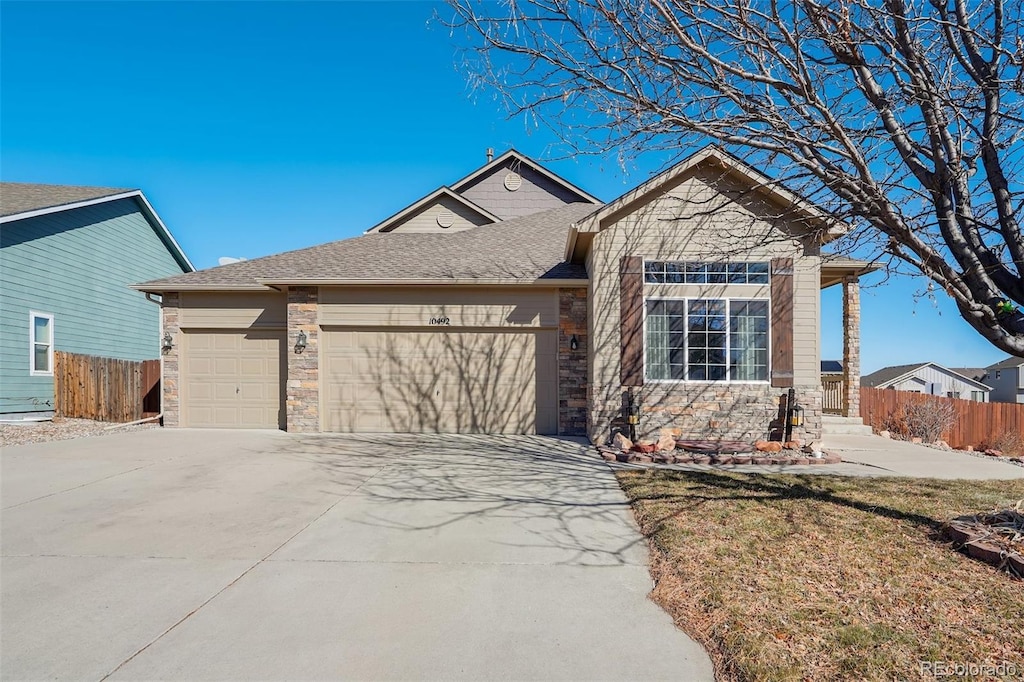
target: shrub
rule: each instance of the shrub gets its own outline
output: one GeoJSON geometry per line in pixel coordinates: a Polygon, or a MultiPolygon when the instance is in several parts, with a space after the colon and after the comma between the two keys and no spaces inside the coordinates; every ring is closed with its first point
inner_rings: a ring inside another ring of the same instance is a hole
{"type": "Polygon", "coordinates": [[[944,432],[954,425],[957,417],[956,410],[952,401],[936,400],[928,400],[907,405],[905,409],[907,431],[910,437],[920,437],[923,442],[930,443],[941,439],[944,432]]]}
{"type": "Polygon", "coordinates": [[[1011,430],[1001,434],[993,439],[991,443],[991,447],[1001,451],[1004,455],[1013,456],[1020,456],[1024,455],[1024,436],[1018,430],[1011,430]]]}

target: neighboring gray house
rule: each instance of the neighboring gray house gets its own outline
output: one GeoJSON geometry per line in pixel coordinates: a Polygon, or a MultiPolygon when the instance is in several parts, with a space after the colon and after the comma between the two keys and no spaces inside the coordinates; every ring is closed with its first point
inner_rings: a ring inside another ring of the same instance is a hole
{"type": "Polygon", "coordinates": [[[861,386],[877,388],[884,388],[970,400],[977,402],[989,402],[990,387],[976,380],[950,369],[931,362],[887,367],[861,378],[861,386]]]}
{"type": "Polygon", "coordinates": [[[1022,368],[1024,364],[1024,358],[1011,356],[986,368],[987,376],[986,381],[992,388],[990,397],[992,402],[1024,403],[1024,372],[1022,368]]]}
{"type": "Polygon", "coordinates": [[[153,359],[160,356],[160,310],[157,303],[127,286],[142,279],[193,272],[194,268],[140,190],[0,182],[0,414],[47,412],[53,410],[54,350],[131,360],[153,359]]]}

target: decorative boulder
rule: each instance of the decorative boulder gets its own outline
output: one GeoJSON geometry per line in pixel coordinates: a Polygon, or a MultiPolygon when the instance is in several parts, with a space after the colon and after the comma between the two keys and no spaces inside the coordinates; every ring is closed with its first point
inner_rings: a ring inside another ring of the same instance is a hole
{"type": "Polygon", "coordinates": [[[912,437],[911,439],[911,443],[920,444],[922,443],[922,438],[920,437],[912,437]]]}
{"type": "Polygon", "coordinates": [[[795,440],[793,441],[788,441],[783,443],[782,448],[789,450],[799,450],[803,444],[799,441],[795,440]]]}
{"type": "Polygon", "coordinates": [[[632,450],[639,453],[648,454],[655,452],[657,449],[657,444],[648,440],[642,440],[633,444],[632,450]]]}
{"type": "Polygon", "coordinates": [[[891,435],[890,431],[886,430],[883,430],[878,433],[878,437],[879,436],[886,439],[891,439],[891,435]]]}
{"type": "Polygon", "coordinates": [[[763,452],[778,453],[783,449],[782,443],[775,441],[762,441],[764,440],[755,442],[754,446],[758,451],[763,452]]]}
{"type": "Polygon", "coordinates": [[[621,433],[616,433],[612,441],[612,445],[617,449],[623,451],[628,451],[633,448],[633,444],[631,440],[621,433]]]}
{"type": "Polygon", "coordinates": [[[670,452],[676,449],[676,440],[670,433],[662,433],[657,442],[657,451],[670,452]]]}

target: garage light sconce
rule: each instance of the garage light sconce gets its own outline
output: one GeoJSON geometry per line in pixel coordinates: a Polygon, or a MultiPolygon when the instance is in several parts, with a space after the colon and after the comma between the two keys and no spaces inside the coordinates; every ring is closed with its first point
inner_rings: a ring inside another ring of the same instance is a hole
{"type": "Polygon", "coordinates": [[[294,350],[296,354],[300,354],[306,349],[307,345],[307,336],[304,331],[299,331],[295,343],[294,350]]]}
{"type": "Polygon", "coordinates": [[[162,342],[161,347],[164,352],[169,352],[173,347],[173,338],[170,332],[165,332],[162,338],[162,342]]]}
{"type": "Polygon", "coordinates": [[[578,349],[579,345],[578,338],[574,335],[572,335],[569,343],[570,349],[574,351],[578,349]]]}

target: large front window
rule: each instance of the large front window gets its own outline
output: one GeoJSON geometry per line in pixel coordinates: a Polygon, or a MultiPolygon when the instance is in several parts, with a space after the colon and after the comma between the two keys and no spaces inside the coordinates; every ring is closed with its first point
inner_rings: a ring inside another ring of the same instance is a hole
{"type": "Polygon", "coordinates": [[[653,380],[729,381],[768,381],[768,300],[716,299],[696,299],[656,299],[647,301],[645,360],[647,378],[653,380]]]}

